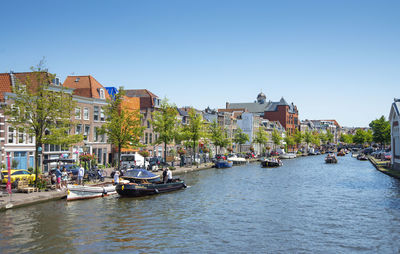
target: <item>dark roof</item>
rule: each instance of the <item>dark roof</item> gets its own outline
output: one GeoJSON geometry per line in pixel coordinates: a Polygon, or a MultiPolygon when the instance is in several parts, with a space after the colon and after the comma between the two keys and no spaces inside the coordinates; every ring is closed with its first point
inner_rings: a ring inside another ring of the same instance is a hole
{"type": "Polygon", "coordinates": [[[154,97],[158,98],[158,96],[157,96],[151,92],[146,89],[127,89],[126,92],[126,96],[131,97],[154,97]]]}
{"type": "Polygon", "coordinates": [[[182,116],[189,116],[188,112],[182,109],[178,108],[177,107],[178,113],[182,116]]]}

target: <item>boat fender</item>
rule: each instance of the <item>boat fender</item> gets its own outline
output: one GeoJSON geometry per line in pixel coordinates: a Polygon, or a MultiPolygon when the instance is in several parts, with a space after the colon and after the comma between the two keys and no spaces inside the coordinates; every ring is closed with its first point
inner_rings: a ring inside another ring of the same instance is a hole
{"type": "Polygon", "coordinates": [[[103,191],[102,195],[104,196],[107,195],[107,192],[103,186],[103,191]]]}
{"type": "Polygon", "coordinates": [[[159,190],[157,189],[154,190],[156,191],[154,192],[159,193],[159,190]]]}
{"type": "Polygon", "coordinates": [[[124,185],[122,185],[121,190],[124,190],[124,185]]]}
{"type": "Polygon", "coordinates": [[[184,188],[187,188],[187,185],[185,183],[183,184],[184,188]]]}

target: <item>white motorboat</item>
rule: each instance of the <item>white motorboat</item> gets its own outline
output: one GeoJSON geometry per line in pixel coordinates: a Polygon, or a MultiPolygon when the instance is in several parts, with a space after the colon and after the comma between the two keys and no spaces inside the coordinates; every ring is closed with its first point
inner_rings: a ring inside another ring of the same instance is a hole
{"type": "Polygon", "coordinates": [[[284,159],[291,159],[296,158],[296,154],[292,153],[283,153],[279,155],[279,158],[284,159]]]}
{"type": "Polygon", "coordinates": [[[70,185],[70,184],[67,186],[68,190],[67,200],[69,201],[76,200],[88,199],[107,196],[110,195],[117,194],[116,190],[114,185],[108,183],[106,184],[92,185],[88,186],[76,185],[70,185]]]}
{"type": "Polygon", "coordinates": [[[247,160],[245,158],[237,157],[236,155],[232,155],[228,157],[228,161],[232,161],[233,165],[238,165],[247,163],[247,160]]]}

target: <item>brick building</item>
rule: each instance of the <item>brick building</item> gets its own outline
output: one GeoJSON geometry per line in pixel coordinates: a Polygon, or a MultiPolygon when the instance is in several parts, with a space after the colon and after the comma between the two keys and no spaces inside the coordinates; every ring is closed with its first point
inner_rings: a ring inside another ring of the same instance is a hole
{"type": "MultiPolygon", "coordinates": [[[[79,154],[85,152],[95,154],[99,164],[105,165],[111,162],[111,145],[107,143],[107,138],[105,134],[100,134],[98,131],[106,121],[104,110],[110,97],[107,91],[94,77],[89,75],[85,76],[68,76],[62,86],[73,89],[73,99],[76,103],[73,120],[75,125],[73,134],[84,134],[84,140],[80,143],[73,146],[71,151],[73,159],[78,159],[79,154]]],[[[46,152],[46,146],[44,151],[46,152]]]]}
{"type": "Polygon", "coordinates": [[[299,123],[298,116],[298,112],[297,108],[293,103],[289,104],[287,103],[283,97],[282,97],[280,101],[278,102],[270,102],[264,113],[264,119],[267,119],[271,121],[279,121],[281,124],[285,129],[288,135],[290,135],[294,133],[295,129],[299,129],[300,121],[299,123]]]}

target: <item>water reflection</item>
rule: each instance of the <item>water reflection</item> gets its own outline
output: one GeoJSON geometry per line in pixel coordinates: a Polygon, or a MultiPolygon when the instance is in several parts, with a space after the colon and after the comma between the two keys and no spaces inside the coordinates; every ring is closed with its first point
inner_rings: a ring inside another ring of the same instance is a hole
{"type": "Polygon", "coordinates": [[[4,212],[0,221],[0,253],[99,253],[118,252],[122,253],[143,252],[147,253],[172,252],[185,253],[256,252],[297,253],[301,252],[346,253],[362,252],[395,253],[399,250],[400,216],[399,181],[378,172],[368,163],[361,162],[349,157],[340,158],[337,165],[324,164],[322,155],[286,161],[282,168],[264,169],[255,164],[229,169],[214,169],[189,173],[183,176],[190,188],[184,190],[152,197],[132,198],[107,197],[100,199],[73,202],[57,201],[4,212]]]}

